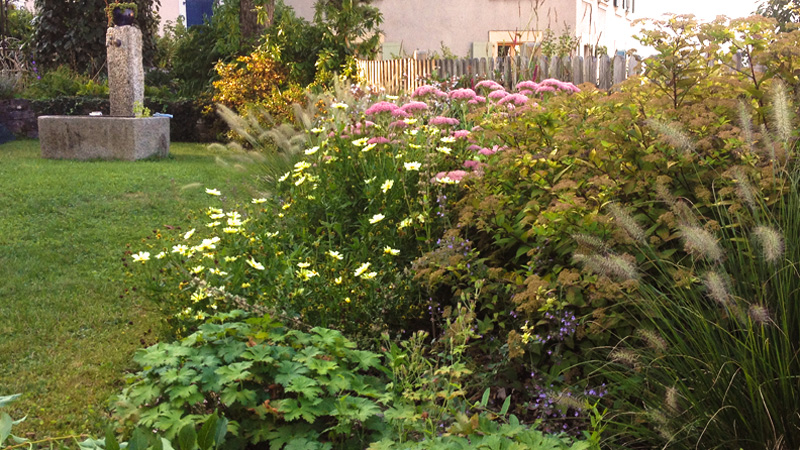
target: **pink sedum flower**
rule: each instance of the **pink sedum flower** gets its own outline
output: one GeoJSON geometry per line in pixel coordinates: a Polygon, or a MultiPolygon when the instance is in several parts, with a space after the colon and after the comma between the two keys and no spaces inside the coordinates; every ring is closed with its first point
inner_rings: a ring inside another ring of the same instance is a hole
{"type": "Polygon", "coordinates": [[[420,111],[424,111],[428,109],[428,105],[426,103],[418,101],[412,101],[400,107],[404,111],[409,114],[420,111]]]}
{"type": "Polygon", "coordinates": [[[477,95],[474,90],[466,88],[458,89],[450,91],[449,98],[455,100],[460,100],[469,101],[475,99],[477,95]]]}
{"type": "Polygon", "coordinates": [[[398,106],[392,103],[384,101],[380,101],[372,105],[365,111],[365,115],[370,116],[388,112],[389,114],[400,108],[398,106]]]}
{"type": "Polygon", "coordinates": [[[458,130],[454,132],[453,131],[453,136],[457,139],[464,139],[468,137],[470,133],[470,131],[466,130],[458,130]]]}
{"type": "Polygon", "coordinates": [[[488,94],[487,98],[494,100],[499,100],[509,95],[509,93],[504,90],[495,90],[488,94]]]}
{"type": "Polygon", "coordinates": [[[523,106],[528,102],[529,98],[524,95],[516,93],[517,94],[510,94],[498,101],[498,105],[502,105],[523,106]]]}
{"type": "Polygon", "coordinates": [[[437,116],[429,119],[429,125],[438,126],[456,126],[460,124],[460,122],[458,119],[441,116],[437,116]]]}
{"type": "Polygon", "coordinates": [[[535,91],[539,86],[539,84],[533,81],[522,81],[516,85],[516,89],[519,91],[526,89],[528,90],[535,91]]]}
{"type": "Polygon", "coordinates": [[[392,143],[390,142],[392,141],[387,138],[382,136],[377,136],[379,137],[374,137],[368,140],[367,144],[387,144],[392,143]]]}
{"type": "Polygon", "coordinates": [[[476,97],[468,101],[468,104],[482,104],[486,103],[486,98],[482,96],[476,96],[476,97]]]}
{"type": "Polygon", "coordinates": [[[436,87],[428,85],[418,87],[411,95],[411,98],[432,96],[441,98],[442,97],[446,97],[447,95],[436,87]]]}

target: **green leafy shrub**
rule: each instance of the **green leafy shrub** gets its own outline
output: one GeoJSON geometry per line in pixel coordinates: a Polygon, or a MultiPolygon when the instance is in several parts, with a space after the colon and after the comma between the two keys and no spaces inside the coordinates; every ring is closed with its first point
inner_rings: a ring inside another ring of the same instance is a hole
{"type": "Polygon", "coordinates": [[[173,439],[187,425],[203,421],[216,410],[229,420],[226,447],[233,448],[248,444],[269,442],[272,448],[303,445],[307,448],[330,448],[331,443],[362,448],[371,434],[381,429],[378,401],[384,401],[386,395],[377,378],[369,373],[381,366],[378,354],[360,350],[337,331],[315,328],[308,333],[286,329],[268,317],[250,318],[240,310],[212,317],[194,333],[175,343],[161,343],[139,352],[134,359],[143,369],[132,377],[116,404],[116,413],[119,419],[162,431],[167,439],[173,439]]]}
{"type": "MultiPolygon", "coordinates": [[[[597,374],[611,381],[609,394],[616,407],[612,414],[614,445],[626,448],[668,445],[672,448],[714,447],[719,448],[792,448],[798,445],[798,372],[797,360],[798,312],[793,296],[797,289],[798,247],[792,238],[798,234],[798,172],[792,151],[786,166],[773,156],[762,170],[737,165],[704,184],[706,199],[674,195],[670,183],[659,188],[661,201],[671,217],[669,234],[682,244],[671,253],[659,252],[653,229],[640,217],[632,217],[621,207],[610,209],[617,232],[629,236],[628,244],[608,245],[598,240],[599,247],[581,246],[578,259],[586,269],[605,278],[628,278],[635,284],[618,307],[635,321],[636,332],[615,346],[601,349],[604,359],[596,362],[597,374]],[[612,261],[617,255],[631,255],[628,259],[612,261]],[[627,267],[611,273],[611,267],[627,267]]],[[[774,152],[773,145],[793,148],[791,140],[776,144],[766,135],[753,146],[766,146],[765,153],[774,152]]],[[[789,120],[786,98],[772,103],[783,121],[789,120]]]]}

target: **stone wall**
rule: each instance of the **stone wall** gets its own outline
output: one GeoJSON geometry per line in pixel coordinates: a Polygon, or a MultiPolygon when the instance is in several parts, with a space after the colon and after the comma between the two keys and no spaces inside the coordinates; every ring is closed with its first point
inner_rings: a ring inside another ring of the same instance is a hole
{"type": "MultiPolygon", "coordinates": [[[[46,100],[8,99],[0,101],[0,123],[18,137],[38,138],[37,116],[45,115],[69,115],[82,116],[94,111],[100,111],[105,115],[109,115],[110,107],[108,99],[83,97],[63,97],[46,100]]],[[[146,99],[145,104],[151,111],[172,114],[170,136],[171,142],[212,142],[225,139],[222,135],[229,129],[216,114],[204,114],[203,109],[208,105],[192,100],[184,100],[172,102],[157,102],[146,99]]]]}

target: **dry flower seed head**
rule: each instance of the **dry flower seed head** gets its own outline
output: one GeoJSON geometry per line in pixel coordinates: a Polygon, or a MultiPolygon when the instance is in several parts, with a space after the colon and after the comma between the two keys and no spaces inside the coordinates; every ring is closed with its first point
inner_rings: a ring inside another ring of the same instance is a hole
{"type": "Polygon", "coordinates": [[[742,168],[738,167],[733,170],[734,181],[735,181],[737,188],[737,195],[742,202],[747,204],[753,212],[756,208],[756,201],[755,192],[752,186],[748,181],[747,176],[742,168]]]}
{"type": "Polygon", "coordinates": [[[761,305],[754,304],[749,307],[748,311],[748,315],[753,322],[759,325],[766,325],[772,322],[771,314],[767,308],[761,305]]]}
{"type": "Polygon", "coordinates": [[[639,355],[630,349],[614,349],[609,355],[609,359],[614,362],[627,366],[631,368],[637,368],[639,364],[639,355]]]}
{"type": "Polygon", "coordinates": [[[680,412],[679,398],[679,394],[676,388],[673,386],[666,389],[664,400],[665,405],[667,410],[674,415],[680,412]]]}
{"type": "Polygon", "coordinates": [[[788,96],[785,85],[778,79],[774,79],[772,88],[773,88],[772,117],[778,138],[784,143],[788,143],[791,138],[792,131],[791,116],[789,105],[788,96]]]}
{"type": "Polygon", "coordinates": [[[676,201],[675,197],[671,193],[669,189],[668,182],[669,179],[666,177],[657,177],[654,187],[657,197],[664,203],[672,207],[676,201]]]}
{"type": "Polygon", "coordinates": [[[683,237],[685,250],[690,253],[700,256],[708,260],[718,262],[722,260],[723,254],[722,250],[714,236],[706,230],[698,226],[682,226],[679,227],[683,237]]]}
{"type": "Polygon", "coordinates": [[[668,347],[666,340],[660,336],[657,332],[647,329],[638,329],[637,334],[642,340],[646,346],[660,353],[662,353],[666,351],[668,347]]]}
{"type": "Polygon", "coordinates": [[[606,255],[597,254],[587,255],[578,253],[572,257],[575,262],[583,264],[583,266],[592,272],[610,277],[615,278],[619,281],[635,280],[639,280],[639,274],[635,266],[628,260],[616,254],[604,254],[606,255]]]}
{"type": "Polygon", "coordinates": [[[738,107],[738,111],[739,121],[742,133],[746,144],[749,149],[752,145],[754,136],[751,116],[744,101],[740,99],[738,107]]]}
{"type": "Polygon", "coordinates": [[[579,246],[584,247],[595,252],[604,252],[608,251],[607,245],[600,239],[594,236],[582,233],[577,233],[572,235],[572,238],[577,242],[579,246]]]}
{"type": "Polygon", "coordinates": [[[771,162],[775,162],[777,159],[775,149],[775,143],[772,139],[772,137],[764,124],[761,124],[760,129],[761,135],[763,139],[763,145],[765,149],[763,155],[771,162]]]}
{"type": "Polygon", "coordinates": [[[758,243],[762,251],[764,259],[769,263],[773,264],[777,262],[782,258],[784,250],[784,243],[782,234],[773,228],[766,226],[757,226],[753,232],[753,236],[758,243]]]}
{"type": "Polygon", "coordinates": [[[616,203],[610,203],[607,207],[614,218],[617,225],[627,233],[631,239],[641,244],[647,244],[644,230],[639,225],[636,221],[623,207],[616,203]]]}
{"type": "Polygon", "coordinates": [[[571,393],[567,391],[563,391],[559,395],[553,399],[555,404],[565,409],[571,409],[575,411],[582,411],[585,406],[585,400],[580,396],[571,393]]]}
{"type": "Polygon", "coordinates": [[[691,138],[687,135],[675,124],[670,124],[653,119],[648,119],[647,123],[650,127],[662,134],[667,142],[674,147],[682,150],[686,153],[694,153],[696,149],[694,143],[691,138]]]}
{"type": "Polygon", "coordinates": [[[725,281],[719,273],[715,271],[707,273],[704,278],[704,283],[709,297],[721,306],[726,307],[730,307],[732,304],[732,299],[727,287],[725,281]]]}
{"type": "Polygon", "coordinates": [[[672,205],[671,209],[673,213],[677,219],[678,223],[683,226],[700,226],[696,216],[687,202],[683,200],[676,200],[672,205]]]}

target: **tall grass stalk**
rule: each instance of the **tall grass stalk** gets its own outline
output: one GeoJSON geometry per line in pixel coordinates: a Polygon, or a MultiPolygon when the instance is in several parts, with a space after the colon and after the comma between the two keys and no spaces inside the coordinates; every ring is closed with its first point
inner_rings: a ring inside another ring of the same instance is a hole
{"type": "Polygon", "coordinates": [[[713,235],[701,227],[679,227],[688,248],[669,257],[638,239],[634,253],[644,273],[625,307],[643,331],[622,341],[616,348],[603,350],[605,357],[596,366],[595,374],[611,382],[617,432],[608,442],[613,446],[629,448],[800,449],[800,304],[796,295],[800,290],[800,166],[796,164],[779,175],[785,185],[784,194],[770,205],[755,191],[752,208],[729,209],[730,203],[720,198],[713,199],[711,214],[697,219],[718,221],[720,230],[713,235]],[[691,283],[678,285],[674,276],[678,270],[690,275],[691,283]]]}

